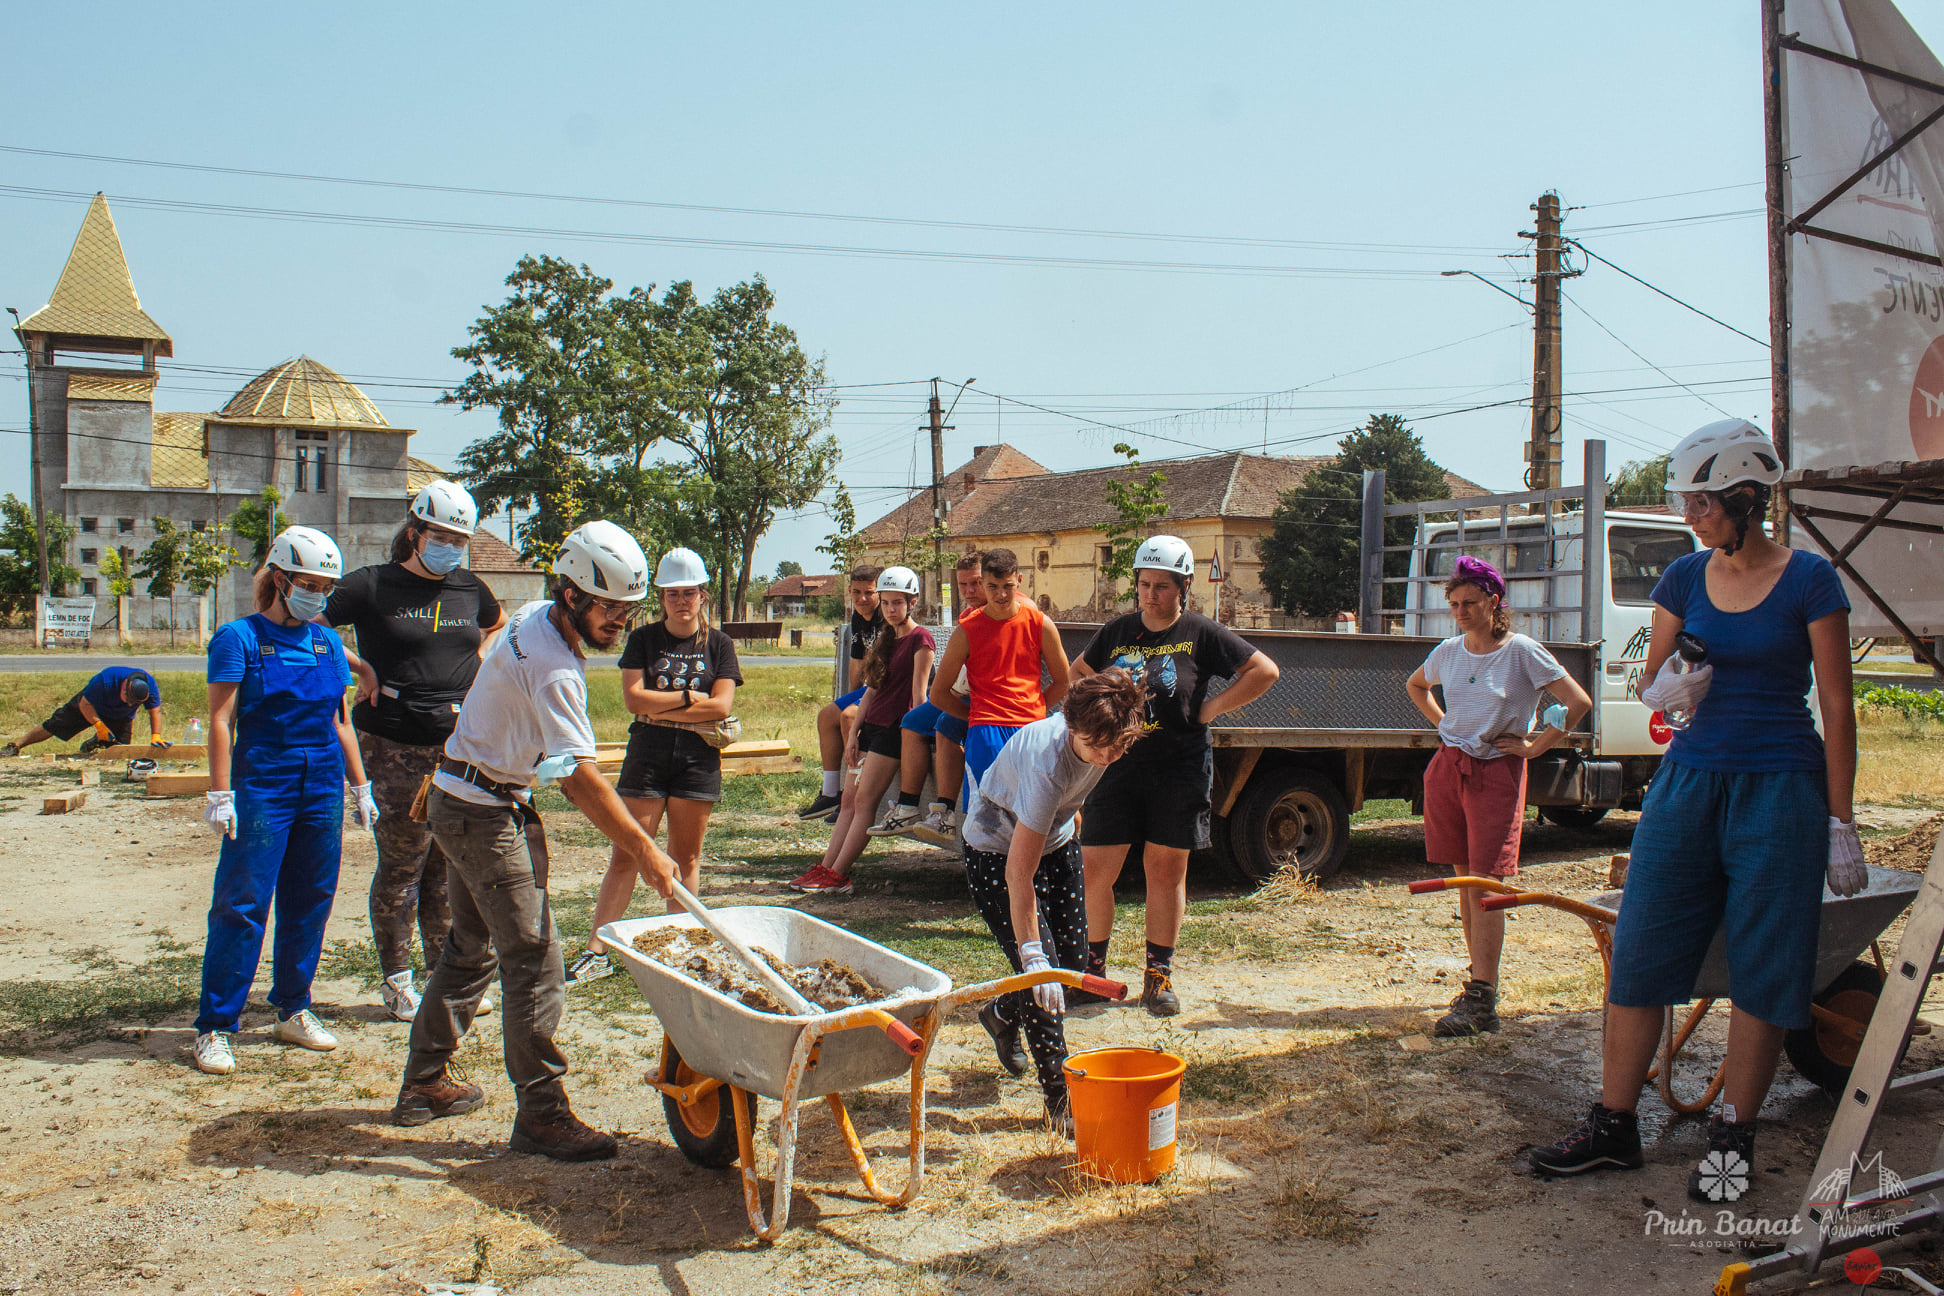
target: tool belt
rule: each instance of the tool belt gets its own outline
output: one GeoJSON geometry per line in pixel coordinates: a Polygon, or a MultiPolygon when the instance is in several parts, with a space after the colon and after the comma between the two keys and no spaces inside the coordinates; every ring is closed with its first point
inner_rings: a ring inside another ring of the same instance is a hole
{"type": "Polygon", "coordinates": [[[721,720],[705,722],[679,722],[647,716],[636,717],[644,723],[653,726],[684,730],[696,733],[713,748],[720,749],[728,747],[739,739],[741,727],[739,718],[732,715],[721,720]]]}
{"type": "MultiPolygon", "coordinates": [[[[439,770],[492,794],[510,798],[513,802],[511,809],[526,840],[537,889],[546,891],[550,868],[550,855],[541,818],[528,799],[519,795],[531,791],[527,785],[498,782],[485,776],[476,766],[441,755],[439,770]]],[[[412,817],[422,823],[425,818],[425,803],[432,785],[432,777],[427,775],[413,804],[412,817]]]]}
{"type": "Polygon", "coordinates": [[[494,795],[518,800],[518,794],[529,792],[530,788],[525,784],[500,782],[487,777],[477,766],[442,755],[439,762],[439,771],[450,774],[462,781],[468,783],[494,795]]]}

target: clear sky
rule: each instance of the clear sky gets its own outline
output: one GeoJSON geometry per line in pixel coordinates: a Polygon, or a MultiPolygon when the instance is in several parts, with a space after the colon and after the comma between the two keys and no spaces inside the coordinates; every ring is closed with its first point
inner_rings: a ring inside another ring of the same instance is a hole
{"type": "MultiPolygon", "coordinates": [[[[22,6],[9,13],[4,66],[10,106],[0,145],[155,162],[571,196],[583,201],[467,195],[0,152],[0,303],[28,312],[47,300],[93,190],[108,192],[143,304],[176,341],[158,405],[212,411],[257,371],[306,352],[360,382],[424,458],[446,464],[487,423],[432,403],[463,370],[449,354],[523,252],[581,260],[622,288],[690,279],[704,292],[760,272],[774,287],[782,319],[847,387],[836,420],[846,481],[868,521],[929,475],[922,379],[978,380],[954,413],[947,466],[1001,437],[1054,469],[1106,463],[1122,438],[1153,458],[1238,446],[1317,454],[1372,411],[1404,412],[1447,468],[1499,489],[1517,486],[1530,414],[1516,402],[1530,390],[1531,335],[1525,310],[1455,268],[1507,282],[1529,270],[1530,203],[1553,187],[1570,209],[1565,228],[1620,265],[1758,337],[1767,336],[1758,5],[1686,2],[1620,5],[1337,4],[659,5],[22,6]],[[236,208],[361,219],[265,218],[236,208]]],[[[1606,437],[1612,463],[1656,453],[1721,412],[1768,421],[1767,351],[1594,263],[1566,288],[1566,464],[1574,481],[1583,437],[1606,437]]],[[[790,557],[816,571],[826,516],[781,517],[758,553],[760,571],[790,557]]],[[[18,351],[0,359],[0,428],[27,425],[18,351]]],[[[0,490],[27,491],[25,438],[0,459],[0,490]]],[[[1941,48],[1944,15],[1907,4],[1914,25],[1941,48]]]]}

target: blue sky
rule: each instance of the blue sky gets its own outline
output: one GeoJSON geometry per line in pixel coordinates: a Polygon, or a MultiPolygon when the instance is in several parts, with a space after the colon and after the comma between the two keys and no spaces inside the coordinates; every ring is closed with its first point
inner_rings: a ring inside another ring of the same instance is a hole
{"type": "MultiPolygon", "coordinates": [[[[29,311],[46,300],[83,215],[86,192],[107,190],[144,305],[176,339],[160,405],[214,410],[253,373],[304,352],[359,380],[425,458],[446,464],[486,422],[430,403],[462,370],[449,354],[523,252],[583,260],[623,288],[689,278],[705,291],[761,272],[807,348],[827,356],[831,381],[851,387],[836,417],[845,480],[868,519],[929,474],[922,379],[979,380],[955,413],[947,464],[1002,436],[1054,469],[1106,463],[1118,438],[1155,458],[1240,445],[1316,454],[1372,410],[1407,413],[1441,464],[1496,488],[1516,485],[1529,414],[1517,405],[1455,414],[1529,389],[1532,340],[1522,308],[1452,268],[1506,280],[1528,270],[1529,203],[1555,187],[1570,208],[1566,229],[1620,265],[1759,337],[1768,332],[1762,221],[1762,205],[1758,10],[1747,3],[1592,6],[1381,5],[511,6],[26,7],[11,14],[4,66],[11,106],[0,144],[152,161],[660,203],[888,218],[844,220],[433,193],[0,153],[0,303],[29,311]],[[526,235],[290,220],[142,205],[145,200],[560,231],[526,235]],[[911,221],[1087,230],[1086,235],[944,227],[911,221]],[[980,254],[973,263],[888,253],[980,254]],[[656,237],[763,245],[700,248],[656,237]],[[1107,238],[1100,230],[1190,238],[1107,238]]],[[[1613,462],[1661,451],[1719,410],[1767,422],[1766,351],[1595,264],[1567,287],[1566,390],[1568,480],[1585,436],[1605,436],[1613,462]]],[[[826,517],[782,517],[758,553],[760,570],[792,557],[814,567],[826,517]]],[[[26,426],[18,353],[0,358],[0,428],[26,426]]],[[[0,456],[0,490],[26,491],[23,454],[0,456]]],[[[1936,48],[1944,19],[1906,7],[1936,48]]]]}

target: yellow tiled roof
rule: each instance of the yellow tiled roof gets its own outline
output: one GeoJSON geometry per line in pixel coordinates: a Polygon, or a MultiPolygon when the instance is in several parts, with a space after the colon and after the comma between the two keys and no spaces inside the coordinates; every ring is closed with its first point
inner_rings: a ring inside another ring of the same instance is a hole
{"type": "Polygon", "coordinates": [[[205,489],[209,486],[208,464],[205,452],[204,424],[209,414],[193,412],[156,412],[153,416],[151,464],[151,486],[156,489],[205,489]]]}
{"type": "Polygon", "coordinates": [[[305,355],[265,371],[239,391],[216,416],[223,421],[266,423],[278,426],[391,427],[383,415],[358,387],[327,366],[305,355]]]}
{"type": "Polygon", "coordinates": [[[95,195],[49,303],[26,318],[20,326],[22,332],[62,334],[118,340],[159,342],[157,353],[165,356],[173,354],[169,335],[141,308],[111,214],[102,194],[95,195]]]}
{"type": "Polygon", "coordinates": [[[70,401],[120,401],[145,403],[152,400],[157,378],[154,374],[136,373],[117,375],[74,373],[69,376],[67,394],[70,401]]]}
{"type": "Polygon", "coordinates": [[[434,482],[447,479],[447,474],[438,466],[420,458],[408,456],[407,481],[406,493],[408,497],[414,497],[423,489],[434,482]]]}

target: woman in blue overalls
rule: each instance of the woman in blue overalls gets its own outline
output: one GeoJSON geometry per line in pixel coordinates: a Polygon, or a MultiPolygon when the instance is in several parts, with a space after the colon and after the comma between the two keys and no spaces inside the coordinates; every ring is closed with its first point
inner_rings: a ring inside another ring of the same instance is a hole
{"type": "Polygon", "coordinates": [[[346,705],[350,675],[342,643],[332,631],[314,623],[343,568],[337,544],[321,532],[300,525],[279,533],[254,581],[256,613],[220,627],[209,644],[210,786],[205,818],[225,834],[213,886],[194,1059],[199,1070],[224,1075],[236,1068],[228,1037],[236,1031],[254,979],[273,896],[278,910],[269,1001],[279,1014],[271,1039],[320,1051],[338,1044],[309,1009],[311,986],[336,891],[347,771],[357,825],[367,829],[377,818],[346,705]]]}

